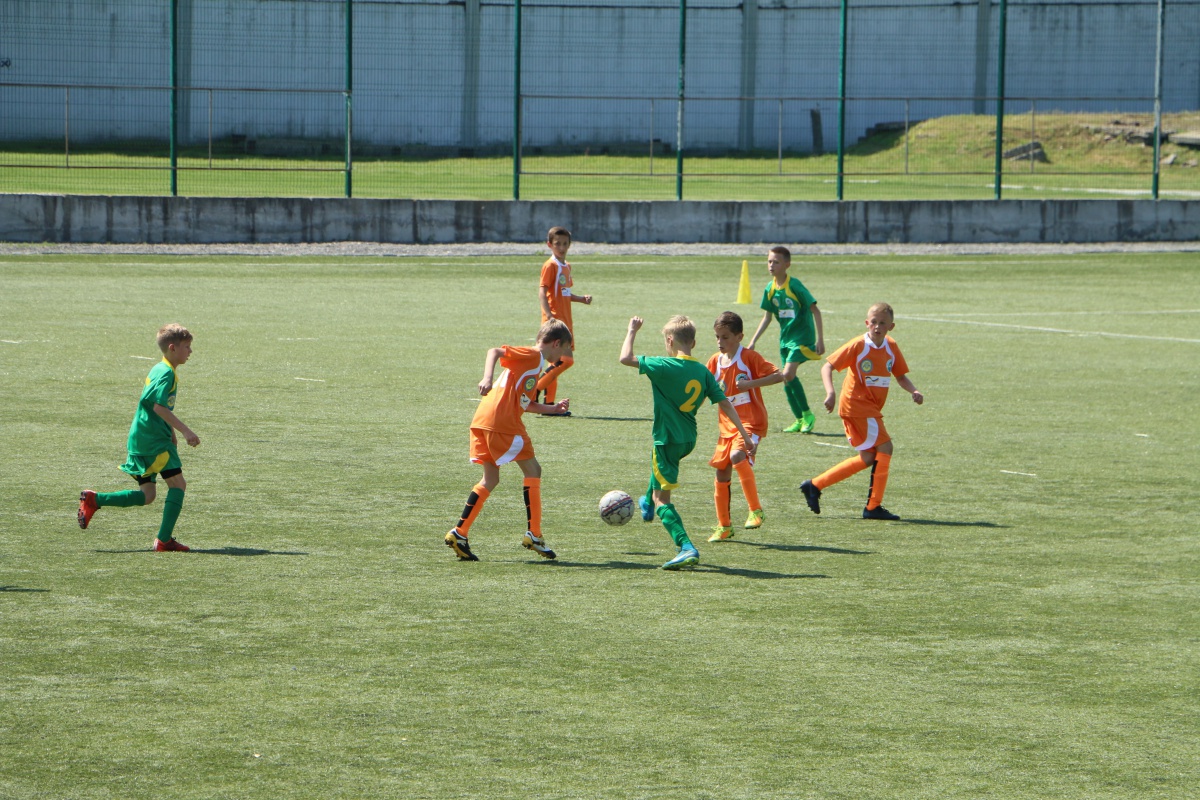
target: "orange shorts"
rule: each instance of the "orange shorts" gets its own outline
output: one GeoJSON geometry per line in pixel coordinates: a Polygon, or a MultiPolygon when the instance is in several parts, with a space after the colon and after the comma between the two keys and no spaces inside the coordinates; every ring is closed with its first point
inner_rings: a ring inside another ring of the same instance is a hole
{"type": "Polygon", "coordinates": [[[472,463],[481,464],[489,463],[497,466],[516,461],[524,461],[534,457],[533,446],[527,435],[500,433],[490,430],[471,427],[470,459],[472,463]]]}
{"type": "Polygon", "coordinates": [[[849,418],[842,417],[842,419],[849,444],[856,450],[861,451],[870,450],[882,444],[890,441],[890,437],[886,430],[882,418],[863,418],[859,417],[849,418]]]}
{"type": "MultiPolygon", "coordinates": [[[[749,453],[748,448],[740,434],[734,433],[733,435],[720,437],[713,455],[709,462],[710,466],[720,470],[727,469],[732,466],[731,455],[738,450],[749,453]]],[[[756,446],[761,440],[760,435],[750,430],[746,430],[756,446]]],[[[754,458],[748,456],[749,463],[753,468],[754,458]]]]}

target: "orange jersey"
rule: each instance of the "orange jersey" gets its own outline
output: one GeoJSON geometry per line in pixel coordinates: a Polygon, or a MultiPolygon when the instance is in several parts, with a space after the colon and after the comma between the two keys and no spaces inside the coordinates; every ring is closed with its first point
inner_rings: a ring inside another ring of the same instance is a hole
{"type": "MultiPolygon", "coordinates": [[[[539,285],[546,290],[547,298],[553,317],[562,321],[574,333],[572,323],[572,289],[573,285],[571,265],[567,262],[560,262],[552,255],[543,265],[539,285]]],[[[542,324],[548,320],[543,308],[542,313],[542,324]]]]}
{"type": "Polygon", "coordinates": [[[499,364],[504,370],[487,395],[483,397],[471,423],[471,427],[500,433],[517,434],[528,438],[522,418],[525,409],[535,396],[537,379],[545,363],[538,348],[522,347],[512,347],[504,345],[499,364]]]}
{"type": "MultiPolygon", "coordinates": [[[[720,366],[721,353],[714,354],[706,365],[723,389],[728,400],[734,405],[747,432],[764,436],[768,428],[767,411],[759,388],[739,390],[736,383],[738,375],[743,375],[752,380],[778,373],[778,369],[757,352],[740,346],[738,350],[731,358],[727,366],[720,366]]],[[[719,436],[726,437],[737,434],[737,428],[722,409],[719,413],[719,436]]]]}
{"type": "Polygon", "coordinates": [[[876,347],[868,335],[864,334],[841,347],[825,359],[838,371],[847,370],[847,375],[843,383],[837,412],[842,418],[882,417],[882,409],[885,403],[892,378],[906,375],[909,370],[897,344],[891,337],[886,337],[883,344],[876,347]]]}

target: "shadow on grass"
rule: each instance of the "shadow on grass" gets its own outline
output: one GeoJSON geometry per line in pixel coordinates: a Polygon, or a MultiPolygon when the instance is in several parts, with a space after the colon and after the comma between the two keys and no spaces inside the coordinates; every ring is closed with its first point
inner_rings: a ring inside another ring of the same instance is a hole
{"type": "Polygon", "coordinates": [[[603,421],[617,421],[640,422],[653,422],[653,418],[646,418],[636,417],[632,418],[628,417],[591,416],[577,414],[573,414],[573,418],[603,421]]]}
{"type": "Polygon", "coordinates": [[[49,589],[31,588],[12,586],[8,586],[0,585],[0,592],[29,593],[38,593],[49,592],[49,589]]]}
{"type": "MultiPolygon", "coordinates": [[[[269,555],[292,556],[307,556],[308,552],[298,551],[274,551],[266,549],[256,548],[231,547],[213,548],[205,549],[192,547],[189,554],[199,554],[233,556],[241,557],[248,556],[264,556],[269,555]]],[[[155,552],[150,548],[143,548],[124,550],[96,550],[93,552],[109,554],[129,554],[155,552]]]]}
{"type": "Polygon", "coordinates": [[[789,552],[825,552],[835,554],[858,555],[867,555],[874,554],[874,551],[860,551],[840,548],[810,545],[792,545],[764,542],[757,542],[734,539],[729,539],[720,543],[720,546],[739,545],[789,552]]]}
{"type": "Polygon", "coordinates": [[[963,521],[941,520],[903,518],[897,522],[903,524],[932,526],[955,527],[1005,528],[1009,526],[987,521],[963,521]]]}
{"type": "MultiPolygon", "coordinates": [[[[697,572],[708,572],[757,579],[822,579],[830,576],[822,574],[791,574],[727,567],[716,565],[702,564],[688,571],[697,572]]],[[[602,562],[566,562],[561,559],[546,563],[562,567],[568,567],[592,569],[645,570],[656,571],[660,570],[660,565],[656,563],[614,561],[602,562]]]]}

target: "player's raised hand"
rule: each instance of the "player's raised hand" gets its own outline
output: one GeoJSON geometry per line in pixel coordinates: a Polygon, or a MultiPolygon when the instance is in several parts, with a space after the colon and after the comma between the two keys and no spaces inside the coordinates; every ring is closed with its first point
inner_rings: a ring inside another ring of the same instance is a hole
{"type": "Polygon", "coordinates": [[[643,324],[643,319],[637,316],[635,316],[630,319],[628,328],[629,332],[637,332],[641,328],[643,324]]]}

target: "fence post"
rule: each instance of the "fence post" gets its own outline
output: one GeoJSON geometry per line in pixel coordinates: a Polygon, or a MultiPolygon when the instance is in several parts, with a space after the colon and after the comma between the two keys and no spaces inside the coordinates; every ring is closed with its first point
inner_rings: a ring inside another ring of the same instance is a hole
{"type": "Polygon", "coordinates": [[[169,130],[170,192],[171,196],[177,196],[178,192],[177,179],[177,142],[178,104],[178,57],[177,53],[178,39],[178,0],[171,0],[169,25],[170,29],[169,60],[170,77],[169,130]]]}
{"type": "Polygon", "coordinates": [[[680,0],[679,21],[678,80],[676,147],[676,200],[683,200],[683,135],[685,88],[686,45],[686,18],[687,0],[680,0]]]}
{"type": "Polygon", "coordinates": [[[1152,188],[1152,199],[1159,200],[1159,190],[1162,125],[1162,74],[1165,10],[1166,0],[1158,0],[1156,43],[1155,84],[1154,113],[1155,117],[1153,148],[1152,188]]]}
{"type": "Polygon", "coordinates": [[[346,0],[345,5],[345,156],[345,178],[344,195],[348,198],[352,197],[352,103],[353,81],[353,0],[346,0]]]}
{"type": "Polygon", "coordinates": [[[841,0],[839,47],[840,51],[838,80],[839,84],[838,127],[836,193],[836,200],[841,201],[844,197],[845,122],[846,90],[847,41],[848,15],[848,0],[841,0]]]}
{"type": "Polygon", "coordinates": [[[522,4],[521,0],[514,0],[514,77],[513,100],[513,200],[520,200],[521,146],[522,129],[521,120],[521,31],[522,25],[521,18],[522,4]]]}
{"type": "Polygon", "coordinates": [[[997,98],[995,148],[994,189],[994,199],[1000,200],[1002,196],[1003,125],[1005,98],[1006,43],[1007,0],[1000,0],[1000,13],[998,35],[997,98]]]}

